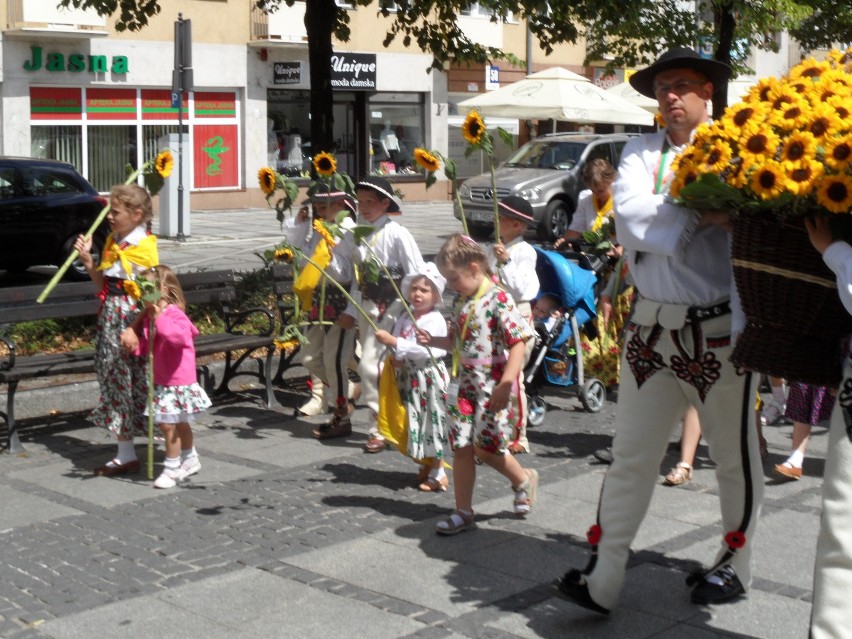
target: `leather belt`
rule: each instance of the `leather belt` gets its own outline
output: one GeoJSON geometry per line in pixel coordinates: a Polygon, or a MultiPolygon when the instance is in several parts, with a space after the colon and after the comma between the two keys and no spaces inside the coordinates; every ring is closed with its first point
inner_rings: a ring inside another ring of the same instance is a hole
{"type": "Polygon", "coordinates": [[[687,322],[695,322],[699,323],[704,321],[730,313],[730,305],[727,301],[715,305],[704,307],[690,307],[687,311],[687,322]]]}

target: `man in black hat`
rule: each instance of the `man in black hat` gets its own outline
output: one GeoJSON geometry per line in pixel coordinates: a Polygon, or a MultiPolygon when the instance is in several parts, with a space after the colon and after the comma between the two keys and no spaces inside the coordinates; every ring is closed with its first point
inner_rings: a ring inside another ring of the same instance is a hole
{"type": "Polygon", "coordinates": [[[714,604],[740,597],[751,582],[750,561],[754,530],[762,497],[763,482],[754,421],[755,381],[750,374],[739,374],[729,360],[735,337],[744,324],[733,282],[729,249],[729,214],[719,211],[697,211],[678,206],[668,197],[672,160],[686,147],[695,128],[709,119],[707,104],[716,88],[729,80],[730,68],[719,62],[700,58],[693,50],[679,48],[664,53],[653,65],[634,74],[629,81],[639,93],[656,99],[667,128],[632,140],[625,146],[614,187],[615,221],[639,294],[627,332],[622,364],[612,464],[604,480],[596,522],[588,532],[593,554],[585,570],[570,569],[556,584],[558,594],[597,612],[606,613],[616,605],[625,576],[630,544],[648,508],[672,431],[690,404],[698,409],[702,430],[717,468],[723,535],[721,547],[711,566],[688,577],[693,603],[714,604]]]}

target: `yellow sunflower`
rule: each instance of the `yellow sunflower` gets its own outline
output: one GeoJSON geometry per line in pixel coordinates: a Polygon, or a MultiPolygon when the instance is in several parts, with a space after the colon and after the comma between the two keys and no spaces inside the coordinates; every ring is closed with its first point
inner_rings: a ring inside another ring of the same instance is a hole
{"type": "Polygon", "coordinates": [[[155,169],[160,176],[165,179],[171,174],[174,162],[172,154],[169,150],[165,150],[158,154],[155,160],[155,169]]]}
{"type": "Polygon", "coordinates": [[[824,158],[827,165],[839,172],[846,171],[852,161],[852,133],[845,133],[845,134],[831,138],[825,141],[825,147],[824,158]]]}
{"type": "Polygon", "coordinates": [[[732,148],[728,142],[722,139],[716,139],[707,150],[703,160],[702,172],[712,173],[716,173],[720,172],[728,166],[732,158],[733,154],[732,148]]]}
{"type": "Polygon", "coordinates": [[[790,70],[789,75],[789,79],[806,78],[818,78],[827,71],[831,69],[830,61],[818,61],[814,58],[810,58],[800,63],[790,70]]]}
{"type": "Polygon", "coordinates": [[[810,111],[810,107],[809,102],[793,92],[785,91],[774,100],[772,109],[769,115],[768,122],[770,125],[775,126],[781,131],[794,131],[807,125],[810,111]]]}
{"type": "Polygon", "coordinates": [[[140,288],[137,283],[133,280],[129,279],[125,279],[122,283],[123,288],[126,294],[133,298],[133,299],[138,300],[141,298],[141,292],[140,288]]]}
{"type": "Polygon", "coordinates": [[[281,350],[290,350],[300,345],[300,341],[295,338],[291,338],[286,340],[274,339],[274,343],[275,347],[281,350]]]}
{"type": "Polygon", "coordinates": [[[276,178],[275,171],[270,167],[263,167],[258,172],[258,177],[260,188],[265,195],[270,195],[275,191],[276,185],[276,178]]]}
{"type": "Polygon", "coordinates": [[[774,160],[766,160],[762,165],[756,168],[752,173],[750,177],[749,185],[754,193],[763,200],[767,200],[772,199],[778,196],[783,192],[785,183],[785,175],[782,164],[774,160]]]}
{"type": "Polygon", "coordinates": [[[291,263],[294,257],[294,253],[292,249],[287,247],[283,247],[275,250],[273,254],[273,259],[276,261],[286,263],[291,263]]]}
{"type": "Polygon", "coordinates": [[[801,196],[809,195],[813,191],[817,181],[824,174],[824,165],[815,159],[811,157],[792,162],[788,161],[782,163],[785,169],[787,179],[785,185],[785,189],[794,195],[801,196]]]}
{"type": "Polygon", "coordinates": [[[330,154],[326,152],[320,152],[314,157],[313,162],[314,167],[318,174],[325,177],[333,175],[337,168],[337,163],[334,157],[330,154]]]}
{"type": "Polygon", "coordinates": [[[829,134],[842,129],[842,123],[839,119],[835,110],[830,105],[819,102],[813,106],[808,127],[809,132],[818,140],[822,140],[829,134]]]}
{"type": "Polygon", "coordinates": [[[798,130],[785,137],[781,146],[781,161],[794,162],[813,159],[816,153],[817,145],[816,138],[808,131],[798,130]]]}
{"type": "Polygon", "coordinates": [[[846,175],[825,176],[818,187],[816,196],[817,202],[828,210],[834,213],[849,213],[852,206],[852,176],[846,175]]]}
{"type": "Polygon", "coordinates": [[[773,157],[780,142],[779,136],[769,127],[751,126],[744,129],[738,142],[739,151],[745,167],[752,163],[760,163],[766,159],[773,157]]]}
{"type": "Polygon", "coordinates": [[[477,111],[474,110],[469,112],[462,126],[462,132],[465,139],[471,144],[480,144],[485,133],[485,125],[483,120],[477,111]]]}
{"type": "Polygon", "coordinates": [[[833,95],[826,100],[826,103],[832,107],[841,121],[844,121],[852,115],[852,110],[850,110],[850,105],[849,96],[833,95]]]}
{"type": "Polygon", "coordinates": [[[334,237],[329,231],[323,222],[319,220],[314,220],[313,224],[313,228],[315,232],[321,236],[328,244],[334,245],[336,242],[334,237]]]}
{"type": "Polygon", "coordinates": [[[780,80],[774,77],[766,77],[758,80],[758,82],[750,88],[744,99],[745,102],[752,103],[767,103],[770,93],[780,84],[780,80]]]}
{"type": "Polygon", "coordinates": [[[726,111],[721,121],[727,137],[731,137],[731,133],[748,125],[753,123],[762,121],[765,117],[767,109],[764,103],[756,102],[742,102],[729,107],[726,111]]]}
{"type": "Polygon", "coordinates": [[[418,165],[427,171],[434,173],[440,168],[439,161],[434,155],[422,148],[414,148],[414,158],[418,165]]]}

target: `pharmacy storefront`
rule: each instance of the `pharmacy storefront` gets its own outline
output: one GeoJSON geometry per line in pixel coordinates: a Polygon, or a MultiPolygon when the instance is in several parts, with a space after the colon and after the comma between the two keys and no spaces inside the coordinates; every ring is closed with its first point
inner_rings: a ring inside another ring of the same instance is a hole
{"type": "MultiPolygon", "coordinates": [[[[195,70],[195,91],[184,94],[180,105],[171,91],[172,49],[170,43],[94,40],[62,41],[7,39],[3,43],[4,73],[2,88],[2,154],[52,158],[73,164],[100,192],[108,192],[113,185],[126,181],[126,166],[136,168],[157,154],[162,137],[179,131],[179,110],[184,128],[183,154],[191,169],[186,187],[195,191],[235,190],[243,186],[241,103],[246,67],[233,57],[234,70],[201,66],[195,70]]],[[[231,48],[245,60],[245,47],[219,47],[215,60],[231,48]]],[[[205,56],[196,54],[197,61],[205,61],[205,56]]]]}

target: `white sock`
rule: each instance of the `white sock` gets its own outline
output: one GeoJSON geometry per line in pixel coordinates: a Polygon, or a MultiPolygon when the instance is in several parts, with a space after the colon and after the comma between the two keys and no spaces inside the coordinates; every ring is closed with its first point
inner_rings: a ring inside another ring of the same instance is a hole
{"type": "Polygon", "coordinates": [[[179,457],[170,458],[166,457],[164,461],[164,469],[171,470],[175,471],[179,469],[181,461],[179,457]]]}
{"type": "Polygon", "coordinates": [[[787,460],[793,467],[797,468],[801,468],[803,464],[804,454],[800,451],[796,450],[791,453],[787,460]]]}
{"type": "Polygon", "coordinates": [[[121,465],[123,465],[131,462],[137,460],[134,443],[131,439],[126,441],[117,441],[118,450],[116,458],[121,465]]]}
{"type": "Polygon", "coordinates": [[[442,463],[437,469],[432,469],[429,474],[429,476],[439,481],[443,479],[446,475],[444,468],[442,463]]]}
{"type": "Polygon", "coordinates": [[[189,449],[181,449],[180,460],[185,461],[189,458],[193,457],[197,457],[197,452],[194,446],[189,449]]]}

